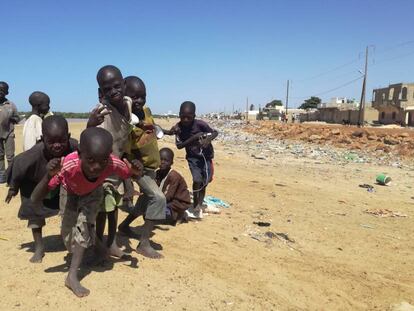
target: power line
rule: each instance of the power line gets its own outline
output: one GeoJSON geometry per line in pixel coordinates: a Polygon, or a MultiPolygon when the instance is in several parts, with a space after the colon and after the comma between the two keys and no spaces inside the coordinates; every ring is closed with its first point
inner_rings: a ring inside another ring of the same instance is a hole
{"type": "Polygon", "coordinates": [[[410,52],[405,54],[390,58],[383,59],[379,61],[374,63],[373,65],[375,65],[382,64],[382,63],[398,59],[406,57],[414,54],[414,51],[412,51],[410,52]]]}
{"type": "Polygon", "coordinates": [[[301,99],[308,98],[314,96],[320,96],[334,91],[349,85],[356,82],[357,81],[363,78],[363,76],[361,76],[357,78],[344,83],[338,86],[331,89],[314,94],[310,96],[291,97],[289,98],[301,99]]]}
{"type": "Polygon", "coordinates": [[[358,62],[360,58],[356,58],[348,62],[338,66],[326,71],[310,77],[304,79],[296,80],[296,82],[303,82],[316,79],[321,77],[325,75],[343,68],[358,62]]]}

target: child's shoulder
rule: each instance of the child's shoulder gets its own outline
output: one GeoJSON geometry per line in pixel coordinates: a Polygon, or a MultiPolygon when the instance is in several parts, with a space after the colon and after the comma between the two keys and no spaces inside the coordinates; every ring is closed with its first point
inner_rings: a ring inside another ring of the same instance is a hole
{"type": "Polygon", "coordinates": [[[174,179],[179,179],[183,178],[181,174],[177,171],[173,169],[171,169],[169,173],[169,176],[174,179]]]}

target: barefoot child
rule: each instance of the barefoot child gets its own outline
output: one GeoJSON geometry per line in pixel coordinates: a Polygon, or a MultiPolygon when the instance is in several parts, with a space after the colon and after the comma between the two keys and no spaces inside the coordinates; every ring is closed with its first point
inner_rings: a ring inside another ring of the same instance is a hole
{"type": "Polygon", "coordinates": [[[101,128],[88,128],[81,133],[79,151],[72,153],[65,157],[63,161],[59,158],[52,159],[47,166],[48,172],[33,191],[31,198],[33,202],[39,202],[44,198],[48,191],[55,189],[61,184],[66,191],[65,199],[62,203],[64,212],[62,222],[61,233],[67,250],[73,253],[69,271],[65,284],[69,288],[79,297],[87,296],[90,291],[81,285],[77,275],[77,271],[81,263],[85,249],[95,243],[95,227],[96,216],[103,199],[103,190],[101,186],[107,177],[115,174],[124,179],[132,176],[139,177],[143,171],[139,161],[133,161],[132,166],[126,159],[124,163],[112,153],[112,135],[107,131],[101,128]]]}
{"type": "Polygon", "coordinates": [[[167,204],[166,213],[167,223],[174,225],[179,221],[183,221],[185,212],[191,205],[190,194],[186,183],[183,177],[176,171],[171,168],[172,164],[173,164],[174,154],[172,150],[168,148],[162,148],[160,151],[160,158],[161,162],[159,170],[156,173],[156,181],[166,198],[167,204]]]}
{"type": "Polygon", "coordinates": [[[4,159],[5,155],[9,166],[11,165],[14,157],[15,149],[15,142],[14,125],[20,121],[15,104],[8,100],[5,96],[9,94],[9,85],[5,82],[1,81],[0,84],[0,184],[6,183],[5,163],[4,159]]]}
{"type": "Polygon", "coordinates": [[[42,134],[42,121],[46,114],[48,114],[50,107],[50,99],[48,95],[42,92],[36,91],[31,94],[29,98],[29,102],[32,107],[32,113],[30,117],[25,121],[23,129],[23,151],[29,150],[31,148],[40,141],[42,134]]]}
{"type": "Polygon", "coordinates": [[[165,219],[166,200],[164,195],[155,182],[155,170],[160,166],[160,159],[157,139],[154,128],[154,121],[149,107],[145,106],[146,100],[146,89],[142,80],[135,76],[125,77],[126,86],[126,90],[125,94],[132,99],[132,112],[139,118],[140,122],[134,127],[130,137],[129,149],[127,152],[131,158],[138,159],[143,163],[144,169],[144,174],[138,182],[140,190],[143,194],[139,196],[138,200],[131,212],[119,226],[119,231],[131,236],[133,234],[129,226],[135,219],[142,215],[145,220],[143,228],[143,232],[140,238],[140,242],[136,251],[146,257],[155,258],[163,257],[150,245],[150,238],[155,222],[165,219]]]}
{"type": "Polygon", "coordinates": [[[218,132],[210,127],[206,122],[195,118],[196,107],[193,102],[188,101],[181,103],[179,115],[181,121],[171,128],[166,134],[176,134],[176,145],[178,149],[186,148],[186,156],[193,179],[193,201],[194,215],[199,218],[202,218],[202,207],[208,183],[212,181],[213,171],[212,160],[214,156],[214,150],[211,141],[217,137],[218,132]]]}
{"type": "Polygon", "coordinates": [[[32,229],[35,250],[34,255],[30,258],[30,262],[35,263],[41,262],[44,255],[44,249],[42,237],[42,227],[45,226],[45,218],[56,215],[59,211],[59,191],[52,191],[37,207],[31,202],[30,197],[34,189],[47,172],[46,167],[49,160],[67,155],[77,149],[77,141],[70,138],[67,120],[60,116],[51,116],[44,121],[42,125],[42,141],[30,149],[16,156],[8,172],[7,180],[9,185],[9,189],[5,200],[8,204],[13,196],[17,195],[20,189],[21,205],[18,214],[19,219],[28,220],[28,228],[32,229]]]}
{"type": "MultiPolygon", "coordinates": [[[[88,122],[88,127],[99,126],[109,131],[113,138],[112,153],[118,157],[123,157],[131,128],[130,121],[130,112],[131,98],[124,96],[125,86],[123,77],[119,69],[111,65],[101,67],[97,74],[97,80],[99,87],[98,92],[101,103],[92,112],[88,122]]],[[[108,236],[106,242],[110,255],[120,257],[124,254],[117,245],[115,240],[117,227],[118,208],[122,203],[122,197],[124,194],[124,183],[118,176],[108,176],[103,185],[105,197],[97,217],[96,230],[98,239],[103,240],[106,219],[108,219],[108,236]]]]}

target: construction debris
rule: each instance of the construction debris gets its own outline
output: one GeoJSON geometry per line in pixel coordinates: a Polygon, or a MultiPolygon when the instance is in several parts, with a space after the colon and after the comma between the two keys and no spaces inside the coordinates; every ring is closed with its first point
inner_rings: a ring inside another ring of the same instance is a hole
{"type": "Polygon", "coordinates": [[[408,217],[407,215],[400,212],[388,210],[389,209],[368,209],[363,212],[365,213],[373,215],[377,217],[385,218],[386,217],[408,217]]]}

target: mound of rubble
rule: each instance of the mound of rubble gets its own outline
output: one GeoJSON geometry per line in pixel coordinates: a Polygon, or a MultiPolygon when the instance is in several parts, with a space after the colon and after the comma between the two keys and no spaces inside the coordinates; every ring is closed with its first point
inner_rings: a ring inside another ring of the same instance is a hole
{"type": "Polygon", "coordinates": [[[252,148],[256,148],[255,152],[272,154],[286,152],[299,156],[304,156],[317,159],[326,158],[333,160],[383,164],[395,166],[401,166],[401,162],[414,163],[414,133],[413,129],[397,128],[377,128],[371,127],[359,128],[352,126],[333,125],[324,123],[298,124],[287,124],[271,121],[259,121],[247,122],[232,120],[209,121],[221,131],[220,140],[233,143],[240,148],[245,145],[244,149],[253,151],[252,148]]]}

